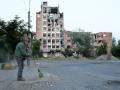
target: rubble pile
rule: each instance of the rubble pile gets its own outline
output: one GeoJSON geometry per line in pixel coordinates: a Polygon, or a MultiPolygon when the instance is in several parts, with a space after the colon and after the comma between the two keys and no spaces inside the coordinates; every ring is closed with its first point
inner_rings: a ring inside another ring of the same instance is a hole
{"type": "MultiPolygon", "coordinates": [[[[107,60],[107,55],[102,55],[98,57],[94,60],[107,60]]],[[[111,60],[119,60],[119,59],[113,56],[111,56],[111,60]]]]}

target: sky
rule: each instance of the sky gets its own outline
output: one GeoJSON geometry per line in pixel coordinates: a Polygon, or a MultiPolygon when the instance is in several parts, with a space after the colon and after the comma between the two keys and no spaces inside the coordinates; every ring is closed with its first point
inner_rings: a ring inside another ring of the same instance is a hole
{"type": "MultiPolygon", "coordinates": [[[[36,28],[36,12],[40,11],[41,9],[41,4],[43,1],[47,1],[48,2],[48,6],[59,6],[60,10],[60,12],[63,12],[64,14],[64,28],[69,31],[78,31],[79,29],[79,28],[86,31],[87,32],[94,32],[92,33],[101,32],[112,32],[114,37],[117,39],[120,39],[120,4],[120,0],[30,0],[31,2],[30,6],[31,14],[31,21],[32,26],[33,26],[31,30],[34,31],[36,31],[35,26],[36,28]]],[[[27,22],[27,15],[29,4],[28,5],[29,0],[0,0],[0,18],[3,20],[7,21],[13,19],[16,14],[27,22]]]]}

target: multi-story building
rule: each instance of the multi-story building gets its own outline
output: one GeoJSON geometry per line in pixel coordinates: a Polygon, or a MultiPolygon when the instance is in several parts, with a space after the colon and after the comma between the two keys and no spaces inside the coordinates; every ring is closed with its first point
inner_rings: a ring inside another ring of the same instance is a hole
{"type": "Polygon", "coordinates": [[[94,36],[94,41],[93,45],[95,48],[93,49],[95,49],[100,46],[105,42],[107,45],[107,54],[111,54],[112,42],[112,32],[98,32],[100,33],[95,33],[94,36]]]}
{"type": "Polygon", "coordinates": [[[72,32],[70,31],[64,31],[64,48],[72,48],[72,37],[71,36],[72,32]]]}
{"type": "MultiPolygon", "coordinates": [[[[105,42],[106,42],[107,46],[107,53],[110,53],[111,52],[112,42],[112,32],[101,32],[97,33],[91,34],[91,36],[93,39],[91,41],[91,45],[94,47],[92,51],[91,49],[91,55],[94,55],[92,56],[96,55],[96,49],[100,46],[105,42]]],[[[77,48],[76,44],[75,43],[73,44],[72,38],[70,34],[74,33],[75,32],[65,31],[64,32],[64,45],[65,47],[64,48],[70,47],[71,49],[76,48],[77,48]]],[[[80,33],[79,31],[78,33],[80,33]]]]}
{"type": "MultiPolygon", "coordinates": [[[[71,33],[74,33],[70,31],[65,31],[64,28],[64,18],[63,13],[60,13],[59,8],[59,6],[55,7],[50,7],[47,2],[43,2],[41,5],[41,11],[37,12],[36,15],[36,39],[41,39],[42,43],[41,47],[42,51],[46,53],[46,52],[50,52],[50,51],[54,52],[64,50],[66,48],[72,48],[70,49],[77,47],[77,45],[75,44],[73,44],[72,37],[71,38],[71,33]]],[[[92,45],[96,48],[100,46],[103,42],[106,42],[108,47],[108,52],[110,52],[112,45],[112,33],[110,32],[100,32],[92,35],[94,39],[92,45]]]]}
{"type": "Polygon", "coordinates": [[[108,46],[110,46],[111,48],[112,44],[112,32],[98,32],[100,33],[96,33],[94,34],[94,38],[95,42],[94,40],[94,46],[97,47],[101,45],[102,44],[104,43],[102,42],[106,42],[108,46]]]}
{"type": "Polygon", "coordinates": [[[36,13],[36,37],[37,39],[41,39],[42,41],[42,45],[41,47],[43,52],[57,51],[62,50],[60,49],[64,47],[63,37],[64,39],[63,35],[64,27],[64,20],[63,13],[60,13],[59,9],[59,5],[58,7],[49,7],[47,3],[48,2],[43,2],[41,5],[41,11],[36,13]]]}

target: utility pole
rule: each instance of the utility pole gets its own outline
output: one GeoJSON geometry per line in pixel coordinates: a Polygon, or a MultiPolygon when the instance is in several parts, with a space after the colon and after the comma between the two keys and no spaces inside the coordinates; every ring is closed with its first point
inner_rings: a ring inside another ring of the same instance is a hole
{"type": "MultiPolygon", "coordinates": [[[[29,31],[28,36],[29,42],[28,43],[28,47],[29,51],[32,51],[31,47],[32,45],[31,46],[32,42],[32,36],[30,31],[31,25],[30,21],[31,23],[30,13],[30,1],[32,0],[29,0],[29,4],[28,17],[28,33],[29,31]]],[[[27,64],[29,67],[30,63],[30,60],[27,60],[27,64]]]]}
{"type": "Polygon", "coordinates": [[[28,31],[30,31],[31,24],[30,23],[31,19],[30,18],[30,1],[32,0],[29,0],[29,5],[28,16],[28,31]]]}
{"type": "Polygon", "coordinates": [[[30,10],[30,6],[31,0],[29,0],[29,4],[28,13],[28,30],[29,34],[28,32],[28,37],[30,41],[29,43],[31,48],[31,43],[32,37],[30,36],[32,36],[30,31],[31,25],[31,21],[30,10]]]}

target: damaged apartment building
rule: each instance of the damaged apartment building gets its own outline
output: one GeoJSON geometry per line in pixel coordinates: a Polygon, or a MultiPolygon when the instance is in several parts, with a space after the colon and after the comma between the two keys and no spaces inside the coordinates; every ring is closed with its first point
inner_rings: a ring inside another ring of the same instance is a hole
{"type": "MultiPolygon", "coordinates": [[[[96,51],[96,48],[100,46],[105,42],[107,45],[107,54],[111,54],[112,42],[112,32],[101,32],[93,34],[95,36],[93,37],[94,41],[93,45],[94,47],[94,51],[96,51]]],[[[93,53],[94,57],[96,53],[93,53]]]]}
{"type": "MultiPolygon", "coordinates": [[[[96,56],[96,49],[101,46],[104,42],[107,44],[107,54],[111,54],[112,42],[112,32],[99,32],[97,33],[91,33],[92,39],[93,39],[91,43],[92,47],[93,45],[93,50],[91,50],[91,56],[96,56]]],[[[72,37],[70,34],[75,33],[71,31],[64,31],[64,48],[70,48],[74,50],[76,48],[77,48],[76,44],[73,44],[72,37]]],[[[78,32],[76,33],[80,33],[82,32],[78,32]]]]}
{"type": "Polygon", "coordinates": [[[61,52],[60,51],[64,46],[63,33],[64,35],[63,30],[64,32],[64,20],[63,13],[60,13],[59,9],[59,5],[58,7],[49,7],[47,2],[43,2],[41,5],[41,11],[37,12],[36,15],[36,37],[37,39],[41,39],[42,43],[41,48],[43,52],[44,56],[47,56],[49,52],[50,53],[52,52],[53,54],[57,52],[61,52]]]}

